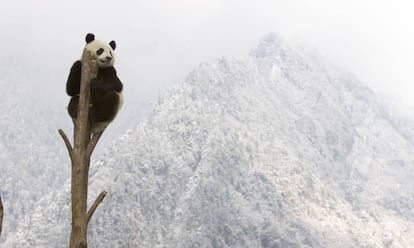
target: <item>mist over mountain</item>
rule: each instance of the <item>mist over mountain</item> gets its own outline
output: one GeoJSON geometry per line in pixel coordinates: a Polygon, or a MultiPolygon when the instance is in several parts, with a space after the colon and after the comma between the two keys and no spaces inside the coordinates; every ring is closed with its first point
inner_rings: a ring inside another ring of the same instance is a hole
{"type": "MultiPolygon", "coordinates": [[[[105,190],[109,193],[97,210],[90,224],[89,247],[382,247],[414,247],[414,182],[414,135],[412,123],[387,112],[373,93],[350,74],[331,66],[311,50],[293,47],[275,34],[265,37],[248,56],[237,58],[225,57],[203,64],[188,74],[186,80],[161,98],[149,117],[111,144],[91,167],[89,200],[93,201],[100,191],[105,190]]],[[[16,232],[7,235],[4,247],[66,247],[69,239],[70,225],[69,183],[44,196],[17,227],[16,232]]]]}

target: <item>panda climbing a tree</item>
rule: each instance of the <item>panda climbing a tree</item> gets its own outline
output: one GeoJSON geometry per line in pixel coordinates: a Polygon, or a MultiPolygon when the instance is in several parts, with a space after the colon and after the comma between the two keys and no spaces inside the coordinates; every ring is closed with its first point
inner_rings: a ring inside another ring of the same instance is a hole
{"type": "MultiPolygon", "coordinates": [[[[99,40],[95,40],[94,34],[88,33],[85,38],[86,43],[85,48],[97,62],[98,68],[97,77],[91,80],[90,85],[91,98],[90,101],[90,124],[92,134],[97,134],[103,132],[106,127],[112,122],[122,105],[123,98],[122,93],[123,86],[119,78],[113,65],[114,64],[115,56],[114,51],[116,47],[115,40],[108,43],[99,40]]],[[[82,63],[78,59],[71,68],[66,87],[66,92],[71,98],[68,107],[68,111],[74,122],[77,117],[80,89],[82,63]]]]}

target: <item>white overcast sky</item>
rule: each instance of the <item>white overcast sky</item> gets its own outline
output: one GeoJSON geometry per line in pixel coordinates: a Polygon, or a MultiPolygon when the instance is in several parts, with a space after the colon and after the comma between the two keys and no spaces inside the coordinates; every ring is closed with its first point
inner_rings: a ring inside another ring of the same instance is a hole
{"type": "Polygon", "coordinates": [[[183,80],[186,74],[200,63],[208,61],[216,57],[229,55],[240,56],[246,55],[266,33],[275,32],[290,39],[295,39],[315,47],[333,62],[343,66],[375,90],[387,93],[405,106],[404,110],[414,116],[414,61],[414,2],[407,0],[342,0],[192,0],[148,0],[144,1],[122,0],[118,1],[96,0],[91,1],[16,0],[0,2],[0,44],[2,48],[0,59],[1,73],[12,74],[16,66],[35,82],[42,81],[48,82],[53,90],[63,90],[69,67],[80,56],[86,32],[93,32],[98,39],[110,40],[115,39],[118,45],[116,66],[120,76],[132,97],[142,98],[145,102],[155,97],[161,89],[183,80]]]}

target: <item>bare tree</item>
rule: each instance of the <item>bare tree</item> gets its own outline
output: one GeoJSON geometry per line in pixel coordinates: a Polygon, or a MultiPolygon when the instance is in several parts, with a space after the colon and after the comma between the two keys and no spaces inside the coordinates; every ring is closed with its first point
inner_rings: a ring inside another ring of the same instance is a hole
{"type": "Polygon", "coordinates": [[[90,80],[96,77],[98,68],[95,60],[93,60],[89,52],[84,50],[82,57],[82,66],[80,90],[80,94],[77,117],[74,128],[74,145],[73,148],[65,133],[59,128],[59,133],[64,141],[68,151],[72,166],[71,183],[71,201],[72,223],[69,248],[87,248],[87,232],[88,224],[93,214],[106,195],[105,191],[101,192],[91,207],[87,210],[88,179],[91,155],[102,133],[96,134],[91,134],[89,116],[90,94],[90,80]]]}
{"type": "Polygon", "coordinates": [[[3,206],[1,196],[0,197],[0,238],[1,236],[2,229],[3,213],[3,206]]]}

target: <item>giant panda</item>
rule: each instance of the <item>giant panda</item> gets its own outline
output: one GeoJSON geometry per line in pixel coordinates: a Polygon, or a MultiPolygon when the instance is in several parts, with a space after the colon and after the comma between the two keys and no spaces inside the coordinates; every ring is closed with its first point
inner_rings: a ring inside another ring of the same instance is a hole
{"type": "MultiPolygon", "coordinates": [[[[103,132],[110,122],[112,122],[117,114],[122,105],[123,96],[122,95],[123,85],[119,78],[113,65],[114,64],[115,56],[114,51],[116,47],[115,40],[108,43],[99,40],[95,40],[94,34],[88,33],[85,38],[86,43],[85,48],[97,62],[98,68],[97,77],[92,79],[90,83],[90,90],[91,94],[90,103],[90,118],[91,134],[97,134],[103,132]]],[[[71,97],[68,107],[68,111],[74,122],[77,116],[80,89],[81,71],[82,64],[81,60],[77,60],[72,66],[67,80],[66,89],[67,94],[71,97]]]]}

